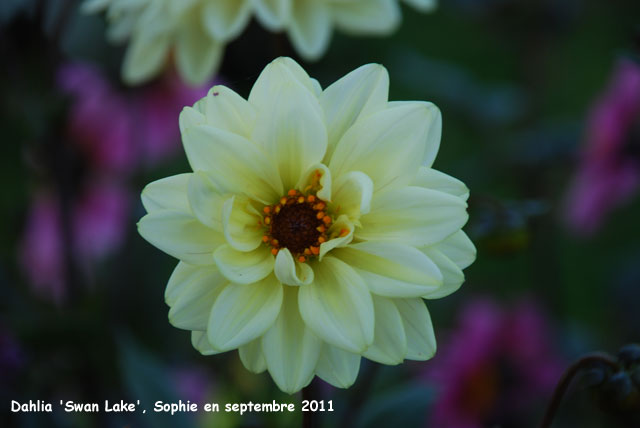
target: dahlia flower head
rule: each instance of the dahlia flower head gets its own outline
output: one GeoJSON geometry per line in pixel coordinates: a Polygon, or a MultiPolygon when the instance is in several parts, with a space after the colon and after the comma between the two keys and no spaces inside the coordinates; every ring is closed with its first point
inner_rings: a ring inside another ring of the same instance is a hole
{"type": "Polygon", "coordinates": [[[168,282],[165,297],[170,308],[169,321],[178,328],[191,330],[192,345],[205,356],[238,349],[242,364],[253,373],[268,371],[280,389],[290,394],[301,389],[316,375],[336,387],[348,388],[356,379],[361,357],[391,366],[409,360],[428,360],[437,351],[432,324],[424,300],[443,297],[457,290],[465,279],[462,270],[475,260],[475,248],[461,228],[466,222],[468,189],[462,182],[430,167],[440,146],[441,112],[429,102],[388,102],[388,71],[377,63],[356,69],[323,90],[294,60],[280,57],[264,68],[246,100],[225,86],[214,86],[205,98],[184,109],[179,118],[185,152],[193,171],[149,183],[141,194],[147,213],[138,224],[139,233],[153,245],[180,260],[168,282]]]}
{"type": "MultiPolygon", "coordinates": [[[[227,43],[240,35],[254,14],[258,21],[270,31],[286,31],[296,51],[306,60],[315,60],[323,55],[329,44],[333,26],[350,34],[386,35],[396,29],[401,19],[400,0],[174,0],[87,0],[82,7],[87,13],[95,13],[105,10],[109,24],[108,37],[111,41],[118,43],[130,40],[122,68],[123,79],[130,84],[140,84],[158,75],[173,52],[178,71],[186,82],[195,85],[205,83],[217,70],[227,43]]],[[[403,0],[424,13],[435,9],[437,0],[403,0]]]]}

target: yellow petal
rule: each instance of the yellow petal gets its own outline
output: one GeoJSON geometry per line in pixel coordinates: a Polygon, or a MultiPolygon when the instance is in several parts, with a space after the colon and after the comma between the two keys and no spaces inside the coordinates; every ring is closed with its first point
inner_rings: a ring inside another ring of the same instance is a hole
{"type": "Polygon", "coordinates": [[[357,121],[345,133],[337,145],[328,165],[335,180],[351,171],[360,171],[368,175],[374,183],[374,192],[405,186],[414,178],[423,159],[427,144],[427,136],[437,111],[430,103],[411,103],[406,105],[385,109],[357,121]]]}
{"type": "Polygon", "coordinates": [[[258,113],[252,139],[262,145],[272,161],[277,167],[285,189],[291,188],[297,184],[303,174],[313,165],[321,162],[324,156],[327,144],[327,135],[321,109],[317,98],[295,80],[282,83],[273,94],[272,103],[269,109],[261,109],[258,113]]]}
{"type": "Polygon", "coordinates": [[[364,240],[374,240],[400,242],[415,246],[426,246],[439,242],[460,229],[467,221],[466,203],[461,199],[445,193],[419,187],[405,187],[379,195],[374,195],[372,203],[371,212],[361,217],[362,227],[356,230],[356,238],[364,240]]]}
{"type": "Polygon", "coordinates": [[[222,234],[202,224],[191,214],[177,211],[161,210],[146,215],[138,222],[138,231],[143,238],[161,250],[170,255],[188,263],[198,265],[208,265],[213,263],[213,251],[224,242],[222,234]]]}
{"type": "Polygon", "coordinates": [[[368,116],[387,107],[389,80],[387,70],[379,64],[368,64],[358,68],[335,82],[324,90],[320,98],[320,102],[324,111],[328,130],[329,142],[326,156],[329,160],[335,147],[344,134],[359,118],[368,116]]]}
{"type": "Polygon", "coordinates": [[[456,196],[466,201],[469,196],[469,190],[463,182],[455,178],[436,170],[422,166],[418,169],[418,173],[411,184],[417,186],[435,190],[456,196]]]}
{"type": "Polygon", "coordinates": [[[418,297],[413,299],[395,299],[394,302],[402,318],[404,329],[406,335],[408,348],[407,352],[406,359],[423,361],[432,358],[436,351],[436,342],[432,324],[428,310],[423,300],[418,297]]]}
{"type": "Polygon", "coordinates": [[[143,205],[148,213],[160,210],[170,210],[179,211],[190,214],[191,210],[187,196],[187,188],[191,173],[185,173],[160,179],[148,184],[143,190],[141,196],[143,205]]]}
{"type": "Polygon", "coordinates": [[[276,257],[274,271],[276,276],[281,283],[288,285],[295,286],[308,285],[314,280],[314,272],[308,264],[294,261],[290,252],[287,248],[283,248],[278,253],[276,257]]]}
{"type": "Polygon", "coordinates": [[[265,246],[261,246],[254,250],[249,252],[243,252],[235,250],[231,246],[223,244],[215,252],[213,257],[221,273],[229,281],[241,284],[250,284],[261,280],[271,273],[274,268],[274,257],[265,246]]]}
{"type": "Polygon", "coordinates": [[[405,333],[401,316],[396,306],[390,299],[374,295],[373,299],[375,315],[375,332],[373,344],[363,353],[363,356],[373,361],[384,364],[393,365],[399,364],[403,361],[407,351],[407,339],[405,333]]]}
{"type": "Polygon", "coordinates": [[[338,258],[357,270],[371,292],[382,296],[393,297],[418,297],[440,289],[443,282],[443,276],[435,263],[424,254],[413,247],[393,242],[378,242],[373,241],[353,244],[345,248],[339,249],[332,253],[338,258]]]}
{"type": "Polygon", "coordinates": [[[259,338],[239,347],[239,356],[242,363],[248,371],[258,374],[264,372],[267,367],[266,362],[262,350],[261,338],[259,338]]]}
{"type": "Polygon", "coordinates": [[[348,388],[354,383],[357,377],[360,366],[361,355],[357,354],[351,353],[325,343],[322,348],[316,369],[317,375],[326,382],[338,388],[348,388]]]}
{"type": "Polygon", "coordinates": [[[366,349],[373,341],[374,314],[372,299],[368,289],[359,275],[348,265],[332,257],[326,257],[314,267],[315,278],[312,284],[299,288],[299,304],[301,314],[306,324],[321,339],[335,346],[351,352],[360,353],[366,349]]]}
{"type": "Polygon", "coordinates": [[[169,316],[170,323],[179,329],[206,331],[208,319],[216,298],[228,282],[214,266],[193,266],[180,262],[171,276],[165,292],[165,300],[170,307],[169,316]]]}
{"type": "Polygon", "coordinates": [[[261,244],[262,228],[259,224],[260,218],[252,209],[251,205],[246,198],[233,196],[225,201],[222,208],[222,224],[224,236],[228,244],[236,250],[246,252],[255,250],[261,244]]]}
{"type": "Polygon", "coordinates": [[[253,143],[239,135],[206,125],[185,128],[182,134],[185,151],[190,164],[194,171],[200,170],[208,173],[222,191],[245,195],[269,205],[283,193],[282,183],[275,167],[262,150],[253,143]]]}
{"type": "Polygon", "coordinates": [[[207,331],[209,341],[214,348],[224,351],[233,349],[246,344],[259,337],[274,323],[281,309],[283,294],[282,287],[272,275],[257,283],[244,285],[238,284],[230,284],[220,293],[212,309],[207,331]]]}
{"type": "Polygon", "coordinates": [[[276,384],[283,391],[291,394],[298,391],[304,387],[312,380],[321,348],[321,340],[306,326],[301,317],[298,308],[298,287],[283,287],[284,293],[281,311],[276,321],[264,335],[262,339],[262,350],[266,360],[268,370],[276,384]]]}

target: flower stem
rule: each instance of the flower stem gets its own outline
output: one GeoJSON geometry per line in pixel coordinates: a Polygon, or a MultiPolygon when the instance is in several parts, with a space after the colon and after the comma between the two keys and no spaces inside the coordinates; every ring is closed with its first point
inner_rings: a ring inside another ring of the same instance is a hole
{"type": "Polygon", "coordinates": [[[580,358],[567,368],[557,384],[551,399],[539,428],[549,428],[553,421],[562,399],[576,374],[582,370],[588,368],[597,363],[602,363],[615,370],[619,369],[615,359],[606,353],[596,352],[587,354],[580,358]]]}

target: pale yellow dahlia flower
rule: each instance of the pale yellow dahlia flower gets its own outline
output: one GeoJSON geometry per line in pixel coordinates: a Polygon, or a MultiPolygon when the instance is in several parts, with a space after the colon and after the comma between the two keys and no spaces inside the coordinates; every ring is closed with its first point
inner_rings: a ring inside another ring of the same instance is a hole
{"type": "MultiPolygon", "coordinates": [[[[264,26],[272,30],[286,30],[293,45],[299,54],[306,59],[315,60],[322,56],[328,47],[333,27],[349,34],[358,35],[386,35],[396,29],[401,19],[399,0],[256,0],[255,7],[257,17],[264,26]]],[[[405,0],[405,2],[424,12],[433,10],[436,6],[436,0],[405,0]]]]}
{"type": "Polygon", "coordinates": [[[138,224],[140,234],[158,248],[180,260],[165,289],[170,321],[176,327],[192,331],[192,345],[205,355],[238,349],[243,365],[252,372],[268,371],[281,390],[292,393],[307,385],[315,375],[338,387],[348,387],[356,380],[361,356],[385,364],[400,364],[404,359],[427,360],[435,354],[436,344],[429,314],[423,300],[446,296],[459,288],[464,279],[462,270],[475,260],[475,248],[461,228],[466,222],[468,189],[462,182],[430,167],[438,150],[441,131],[440,111],[428,102],[388,102],[388,71],[375,63],[358,68],[324,90],[294,60],[279,57],[264,69],[246,100],[224,86],[214,86],[206,97],[181,112],[180,125],[186,155],[194,172],[168,177],[149,184],[141,194],[147,213],[138,224]]]}
{"type": "Polygon", "coordinates": [[[178,71],[185,81],[193,85],[203,84],[215,73],[221,60],[225,44],[242,32],[250,18],[253,0],[88,0],[83,6],[85,11],[90,13],[105,10],[109,24],[108,37],[115,42],[120,42],[130,39],[122,68],[123,79],[130,84],[139,84],[159,74],[173,53],[178,71]]]}

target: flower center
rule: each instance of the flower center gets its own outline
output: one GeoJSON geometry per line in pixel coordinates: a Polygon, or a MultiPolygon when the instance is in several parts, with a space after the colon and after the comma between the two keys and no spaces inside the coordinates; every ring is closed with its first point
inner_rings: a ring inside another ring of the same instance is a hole
{"type": "Polygon", "coordinates": [[[275,256],[281,248],[287,248],[298,261],[305,262],[311,257],[319,255],[319,246],[328,239],[327,232],[332,222],[332,218],[326,213],[326,203],[313,194],[306,195],[296,190],[292,189],[274,205],[264,207],[263,225],[265,226],[265,234],[262,239],[268,245],[272,247],[271,251],[275,256]]]}

